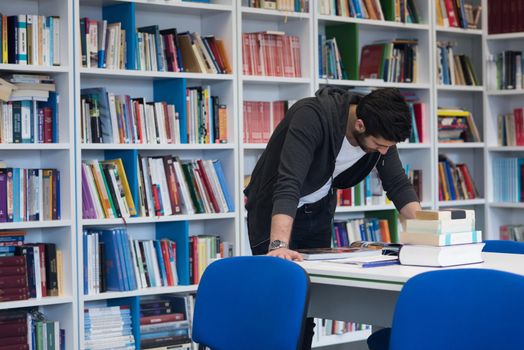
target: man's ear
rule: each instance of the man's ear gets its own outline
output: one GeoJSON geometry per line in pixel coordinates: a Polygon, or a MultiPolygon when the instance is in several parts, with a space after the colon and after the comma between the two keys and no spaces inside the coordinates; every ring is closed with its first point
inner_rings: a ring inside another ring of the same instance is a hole
{"type": "Polygon", "coordinates": [[[357,119],[355,122],[355,130],[359,132],[360,133],[364,133],[366,129],[364,123],[362,119],[357,119]]]}

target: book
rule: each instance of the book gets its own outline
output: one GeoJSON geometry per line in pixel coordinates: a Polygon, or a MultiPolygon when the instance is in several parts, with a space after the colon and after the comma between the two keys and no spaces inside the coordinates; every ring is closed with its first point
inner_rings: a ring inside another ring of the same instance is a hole
{"type": "Polygon", "coordinates": [[[434,234],[426,234],[406,232],[400,232],[400,240],[402,244],[415,244],[420,245],[441,246],[445,246],[461,244],[474,243],[482,243],[482,232],[478,230],[476,231],[461,232],[451,233],[445,233],[436,235],[434,234]]]}
{"type": "Polygon", "coordinates": [[[297,249],[296,251],[300,253],[304,260],[323,260],[340,259],[352,257],[374,256],[378,256],[382,255],[382,251],[378,249],[366,248],[342,247],[338,247],[334,248],[317,248],[297,249]]]}
{"type": "Polygon", "coordinates": [[[465,219],[466,217],[474,219],[475,217],[475,210],[455,209],[443,209],[441,210],[425,210],[417,211],[415,215],[415,219],[422,220],[446,220],[465,219]]]}
{"type": "Polygon", "coordinates": [[[439,234],[471,231],[475,230],[475,220],[471,218],[463,218],[465,219],[443,220],[428,220],[410,219],[406,220],[406,231],[413,233],[430,233],[439,234]]]}
{"type": "Polygon", "coordinates": [[[362,256],[354,257],[339,259],[332,261],[335,263],[339,263],[344,264],[353,265],[364,268],[385,266],[399,264],[398,256],[384,255],[379,255],[375,256],[362,256]]]}
{"type": "Polygon", "coordinates": [[[480,263],[483,262],[482,254],[482,250],[485,244],[483,243],[478,243],[474,244],[467,244],[444,246],[440,247],[424,245],[403,245],[399,254],[399,260],[402,265],[410,265],[434,267],[442,267],[459,265],[480,263]]]}

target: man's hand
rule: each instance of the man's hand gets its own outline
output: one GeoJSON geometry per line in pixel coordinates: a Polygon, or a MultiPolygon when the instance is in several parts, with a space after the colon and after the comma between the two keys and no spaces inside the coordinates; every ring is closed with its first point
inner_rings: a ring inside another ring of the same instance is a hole
{"type": "Polygon", "coordinates": [[[296,251],[285,248],[279,248],[268,252],[267,256],[271,256],[278,257],[289,260],[303,261],[302,255],[296,251]]]}

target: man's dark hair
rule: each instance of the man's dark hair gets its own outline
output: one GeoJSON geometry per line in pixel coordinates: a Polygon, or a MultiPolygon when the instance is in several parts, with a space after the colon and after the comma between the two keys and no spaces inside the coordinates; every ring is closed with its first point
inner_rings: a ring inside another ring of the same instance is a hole
{"type": "Polygon", "coordinates": [[[410,112],[404,98],[398,89],[394,88],[382,88],[374,91],[362,98],[357,107],[357,117],[363,120],[366,129],[365,134],[377,137],[381,137],[389,141],[396,142],[401,142],[405,140],[410,136],[412,125],[410,112]]]}

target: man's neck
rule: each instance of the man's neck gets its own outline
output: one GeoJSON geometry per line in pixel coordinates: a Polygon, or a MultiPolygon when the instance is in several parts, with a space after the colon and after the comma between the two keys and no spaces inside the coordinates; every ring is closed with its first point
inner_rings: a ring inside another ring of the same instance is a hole
{"type": "Polygon", "coordinates": [[[346,137],[348,141],[351,145],[355,147],[359,145],[357,141],[353,135],[354,131],[355,122],[357,118],[356,113],[356,111],[357,105],[351,104],[349,108],[348,119],[346,131],[346,137]]]}

